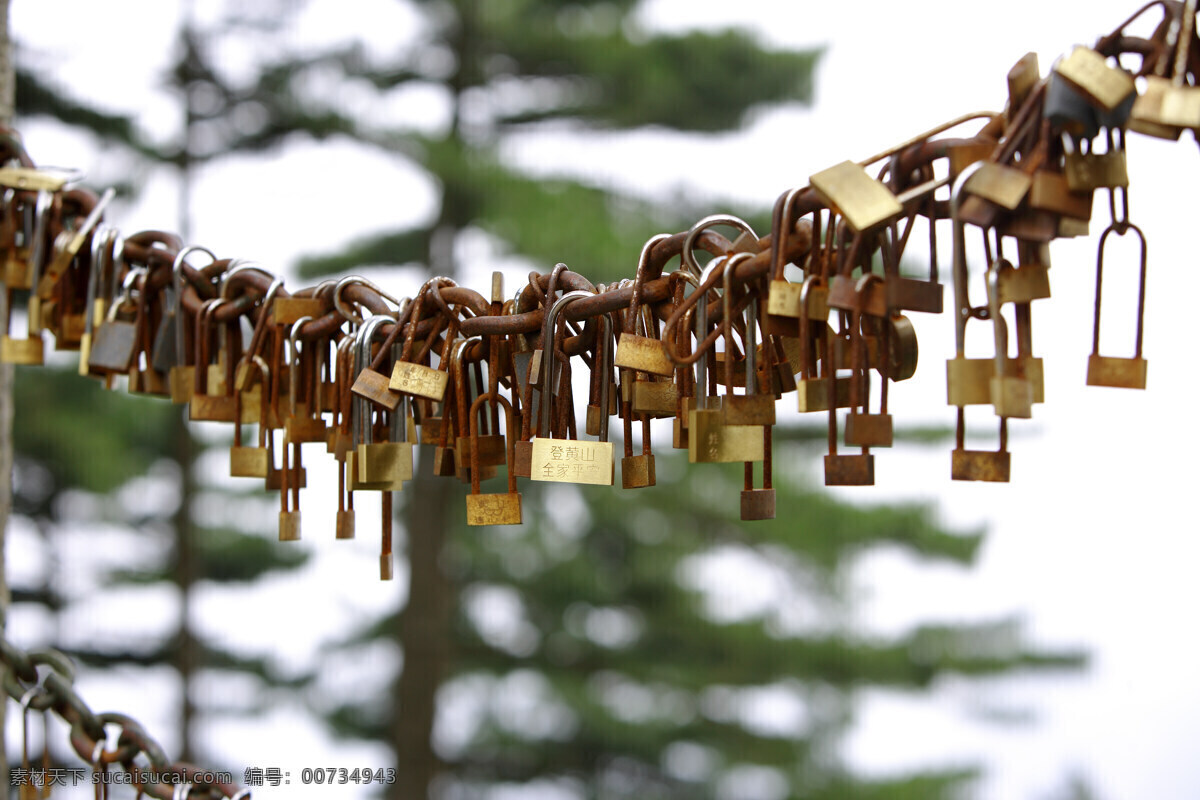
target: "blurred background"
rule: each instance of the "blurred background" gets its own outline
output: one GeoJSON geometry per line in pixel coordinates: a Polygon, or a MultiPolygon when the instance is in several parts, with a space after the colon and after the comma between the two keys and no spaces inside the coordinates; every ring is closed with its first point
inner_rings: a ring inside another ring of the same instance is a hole
{"type": "MultiPolygon", "coordinates": [[[[228,430],[206,423],[183,425],[178,407],[103,390],[73,373],[73,353],[53,360],[62,370],[18,368],[14,514],[8,540],[11,640],[20,647],[59,646],[82,664],[77,686],[95,710],[120,710],[141,720],[172,756],[231,771],[279,769],[291,784],[254,786],[254,797],[782,800],[786,798],[1192,798],[1199,792],[1200,662],[1191,640],[1198,530],[1190,504],[1197,429],[1181,418],[1198,381],[1182,359],[1192,331],[1181,300],[1198,292],[1187,216],[1196,199],[1196,144],[1130,137],[1131,215],[1150,240],[1145,352],[1152,365],[1146,393],[1084,387],[1098,237],[1108,215],[1100,198],[1089,237],[1054,243],[1053,298],[1035,303],[1035,351],[1046,360],[1046,404],[1012,429],[1013,483],[966,485],[948,479],[953,410],[945,404],[944,360],[953,353],[952,319],[916,315],[922,364],[889,398],[900,436],[892,451],[877,451],[875,488],[827,489],[820,484],[825,418],[802,419],[784,399],[776,432],[777,520],[739,523],[740,468],[689,464],[670,448],[670,423],[655,423],[658,487],[639,491],[526,484],[524,526],[466,530],[461,485],[422,475],[400,495],[396,581],[377,581],[379,499],[357,493],[358,539],[334,541],[333,461],[308,454],[302,543],[275,543],[276,497],[227,475],[228,430]],[[302,786],[303,768],[395,769],[390,785],[302,786]]],[[[967,111],[1002,109],[1008,68],[1034,50],[1045,74],[1056,57],[1117,27],[1137,6],[1103,0],[1080,7],[1015,0],[981,16],[947,2],[825,4],[648,0],[392,0],[51,4],[15,0],[10,17],[18,64],[18,127],[37,163],[85,168],[89,187],[121,189],[108,219],[126,231],[172,229],[224,256],[253,257],[297,287],[355,271],[402,297],[438,273],[479,289],[500,269],[510,291],[559,260],[595,281],[630,277],[648,235],[685,229],[707,213],[736,212],[766,231],[773,199],[827,166],[866,157],[967,111]]],[[[1105,352],[1132,348],[1134,253],[1116,248],[1106,265],[1105,352]]],[[[64,728],[50,722],[51,752],[69,767],[64,728]]],[[[20,720],[9,714],[6,747],[19,758],[20,720]]],[[[978,411],[981,447],[993,427],[978,411]]]]}

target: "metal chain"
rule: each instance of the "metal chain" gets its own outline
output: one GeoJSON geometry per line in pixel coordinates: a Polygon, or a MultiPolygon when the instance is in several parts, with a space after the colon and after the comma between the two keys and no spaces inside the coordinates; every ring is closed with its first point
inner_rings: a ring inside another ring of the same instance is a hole
{"type": "Polygon", "coordinates": [[[191,800],[250,800],[250,791],[218,779],[227,775],[206,770],[189,763],[170,760],[159,745],[134,718],[115,712],[95,713],[74,689],[74,666],[66,656],[52,648],[24,652],[4,638],[0,638],[0,660],[6,668],[3,672],[3,685],[8,696],[19,704],[22,711],[52,712],[70,726],[69,741],[76,754],[92,769],[106,769],[111,765],[119,765],[129,774],[125,783],[150,796],[168,800],[179,796],[179,787],[185,787],[191,800]]]}

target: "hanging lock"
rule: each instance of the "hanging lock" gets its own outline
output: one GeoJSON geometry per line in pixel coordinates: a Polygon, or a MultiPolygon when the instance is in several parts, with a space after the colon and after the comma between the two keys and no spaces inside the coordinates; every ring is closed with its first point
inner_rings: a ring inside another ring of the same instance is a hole
{"type": "MultiPolygon", "coordinates": [[[[613,485],[615,463],[612,444],[608,440],[608,426],[606,415],[599,434],[599,442],[550,438],[551,399],[555,393],[549,390],[554,378],[552,362],[557,321],[562,309],[575,299],[594,296],[589,291],[570,291],[558,298],[546,313],[543,330],[542,379],[546,384],[540,394],[538,436],[532,440],[531,455],[531,479],[541,481],[580,483],[598,485],[613,485]]],[[[601,334],[606,342],[612,340],[612,323],[608,315],[600,315],[597,320],[601,327],[601,334]]],[[[604,381],[601,390],[601,406],[609,406],[609,381],[604,381]]],[[[607,366],[611,371],[611,359],[607,366]]]]}
{"type": "Polygon", "coordinates": [[[469,411],[470,433],[471,490],[466,499],[467,515],[467,524],[471,526],[500,525],[514,525],[522,523],[521,495],[517,490],[514,462],[513,443],[517,438],[512,407],[506,399],[493,392],[476,397],[469,411]],[[508,489],[507,493],[480,494],[480,479],[481,465],[479,461],[480,450],[478,446],[478,418],[484,411],[484,402],[489,402],[504,409],[507,437],[506,457],[508,489]]]}
{"type": "Polygon", "coordinates": [[[1120,227],[1115,223],[1107,228],[1101,236],[1098,252],[1096,290],[1094,309],[1093,342],[1092,353],[1089,357],[1086,383],[1090,386],[1102,386],[1118,388],[1146,389],[1147,362],[1142,356],[1143,330],[1147,260],[1147,248],[1145,236],[1137,226],[1127,223],[1120,227]],[[1137,326],[1134,356],[1130,358],[1100,356],[1099,349],[1102,284],[1105,246],[1110,234],[1116,232],[1119,237],[1129,230],[1134,231],[1140,243],[1139,280],[1137,311],[1137,326]]]}

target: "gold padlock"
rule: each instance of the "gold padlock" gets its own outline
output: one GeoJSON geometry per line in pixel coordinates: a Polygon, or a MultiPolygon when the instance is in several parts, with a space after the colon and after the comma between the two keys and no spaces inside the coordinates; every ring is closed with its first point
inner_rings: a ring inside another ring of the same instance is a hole
{"type": "Polygon", "coordinates": [[[467,496],[467,524],[471,526],[522,524],[521,494],[517,491],[513,449],[512,443],[517,439],[512,408],[506,399],[496,394],[486,393],[476,398],[469,411],[470,431],[471,492],[467,496]],[[494,402],[504,409],[507,434],[505,441],[510,443],[506,449],[508,492],[501,494],[480,494],[480,479],[481,465],[479,461],[478,434],[478,418],[483,402],[494,402]]]}
{"type": "Polygon", "coordinates": [[[1119,388],[1146,389],[1147,362],[1142,356],[1143,330],[1147,258],[1147,250],[1145,236],[1137,226],[1127,223],[1122,228],[1114,223],[1102,233],[1098,250],[1096,292],[1094,310],[1093,341],[1092,353],[1089,357],[1087,373],[1087,385],[1119,388]],[[1140,249],[1137,328],[1133,358],[1106,357],[1099,354],[1100,325],[1103,269],[1105,246],[1110,234],[1116,232],[1119,237],[1128,230],[1133,231],[1138,237],[1140,249]]]}

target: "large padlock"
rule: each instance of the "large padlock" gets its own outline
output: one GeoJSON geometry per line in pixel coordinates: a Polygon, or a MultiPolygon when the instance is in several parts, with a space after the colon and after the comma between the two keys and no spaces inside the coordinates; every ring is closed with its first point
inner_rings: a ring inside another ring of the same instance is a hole
{"type": "Polygon", "coordinates": [[[1119,388],[1146,389],[1147,362],[1142,356],[1144,311],[1147,259],[1146,237],[1137,226],[1127,223],[1123,226],[1117,226],[1114,222],[1101,236],[1098,252],[1096,290],[1094,310],[1093,341],[1092,353],[1089,357],[1087,373],[1087,384],[1091,386],[1103,386],[1119,388]],[[1101,356],[1099,352],[1100,326],[1103,269],[1105,246],[1110,234],[1116,232],[1119,237],[1128,230],[1134,231],[1140,244],[1139,279],[1137,314],[1137,328],[1133,358],[1101,356]]]}
{"type": "Polygon", "coordinates": [[[522,524],[521,494],[517,490],[512,444],[517,438],[512,408],[505,398],[487,392],[476,398],[469,411],[470,431],[471,492],[467,496],[467,524],[473,526],[522,524]],[[507,473],[508,493],[492,494],[480,494],[480,481],[481,465],[479,461],[478,436],[478,415],[483,410],[481,404],[487,401],[493,402],[504,408],[507,434],[506,441],[510,443],[506,449],[508,469],[507,473]]]}
{"type": "MultiPolygon", "coordinates": [[[[600,485],[613,485],[615,462],[612,444],[608,440],[607,416],[599,434],[599,441],[590,441],[552,438],[550,422],[553,393],[546,384],[540,394],[538,414],[538,436],[531,441],[531,479],[541,481],[578,483],[600,485]]],[[[552,354],[559,314],[566,305],[580,298],[593,296],[589,291],[571,291],[560,296],[545,314],[542,339],[547,345],[543,350],[542,381],[553,381],[552,354]]],[[[612,341],[612,322],[606,314],[598,318],[605,341],[612,341]]],[[[609,401],[606,388],[602,401],[606,406],[609,401]]]]}

